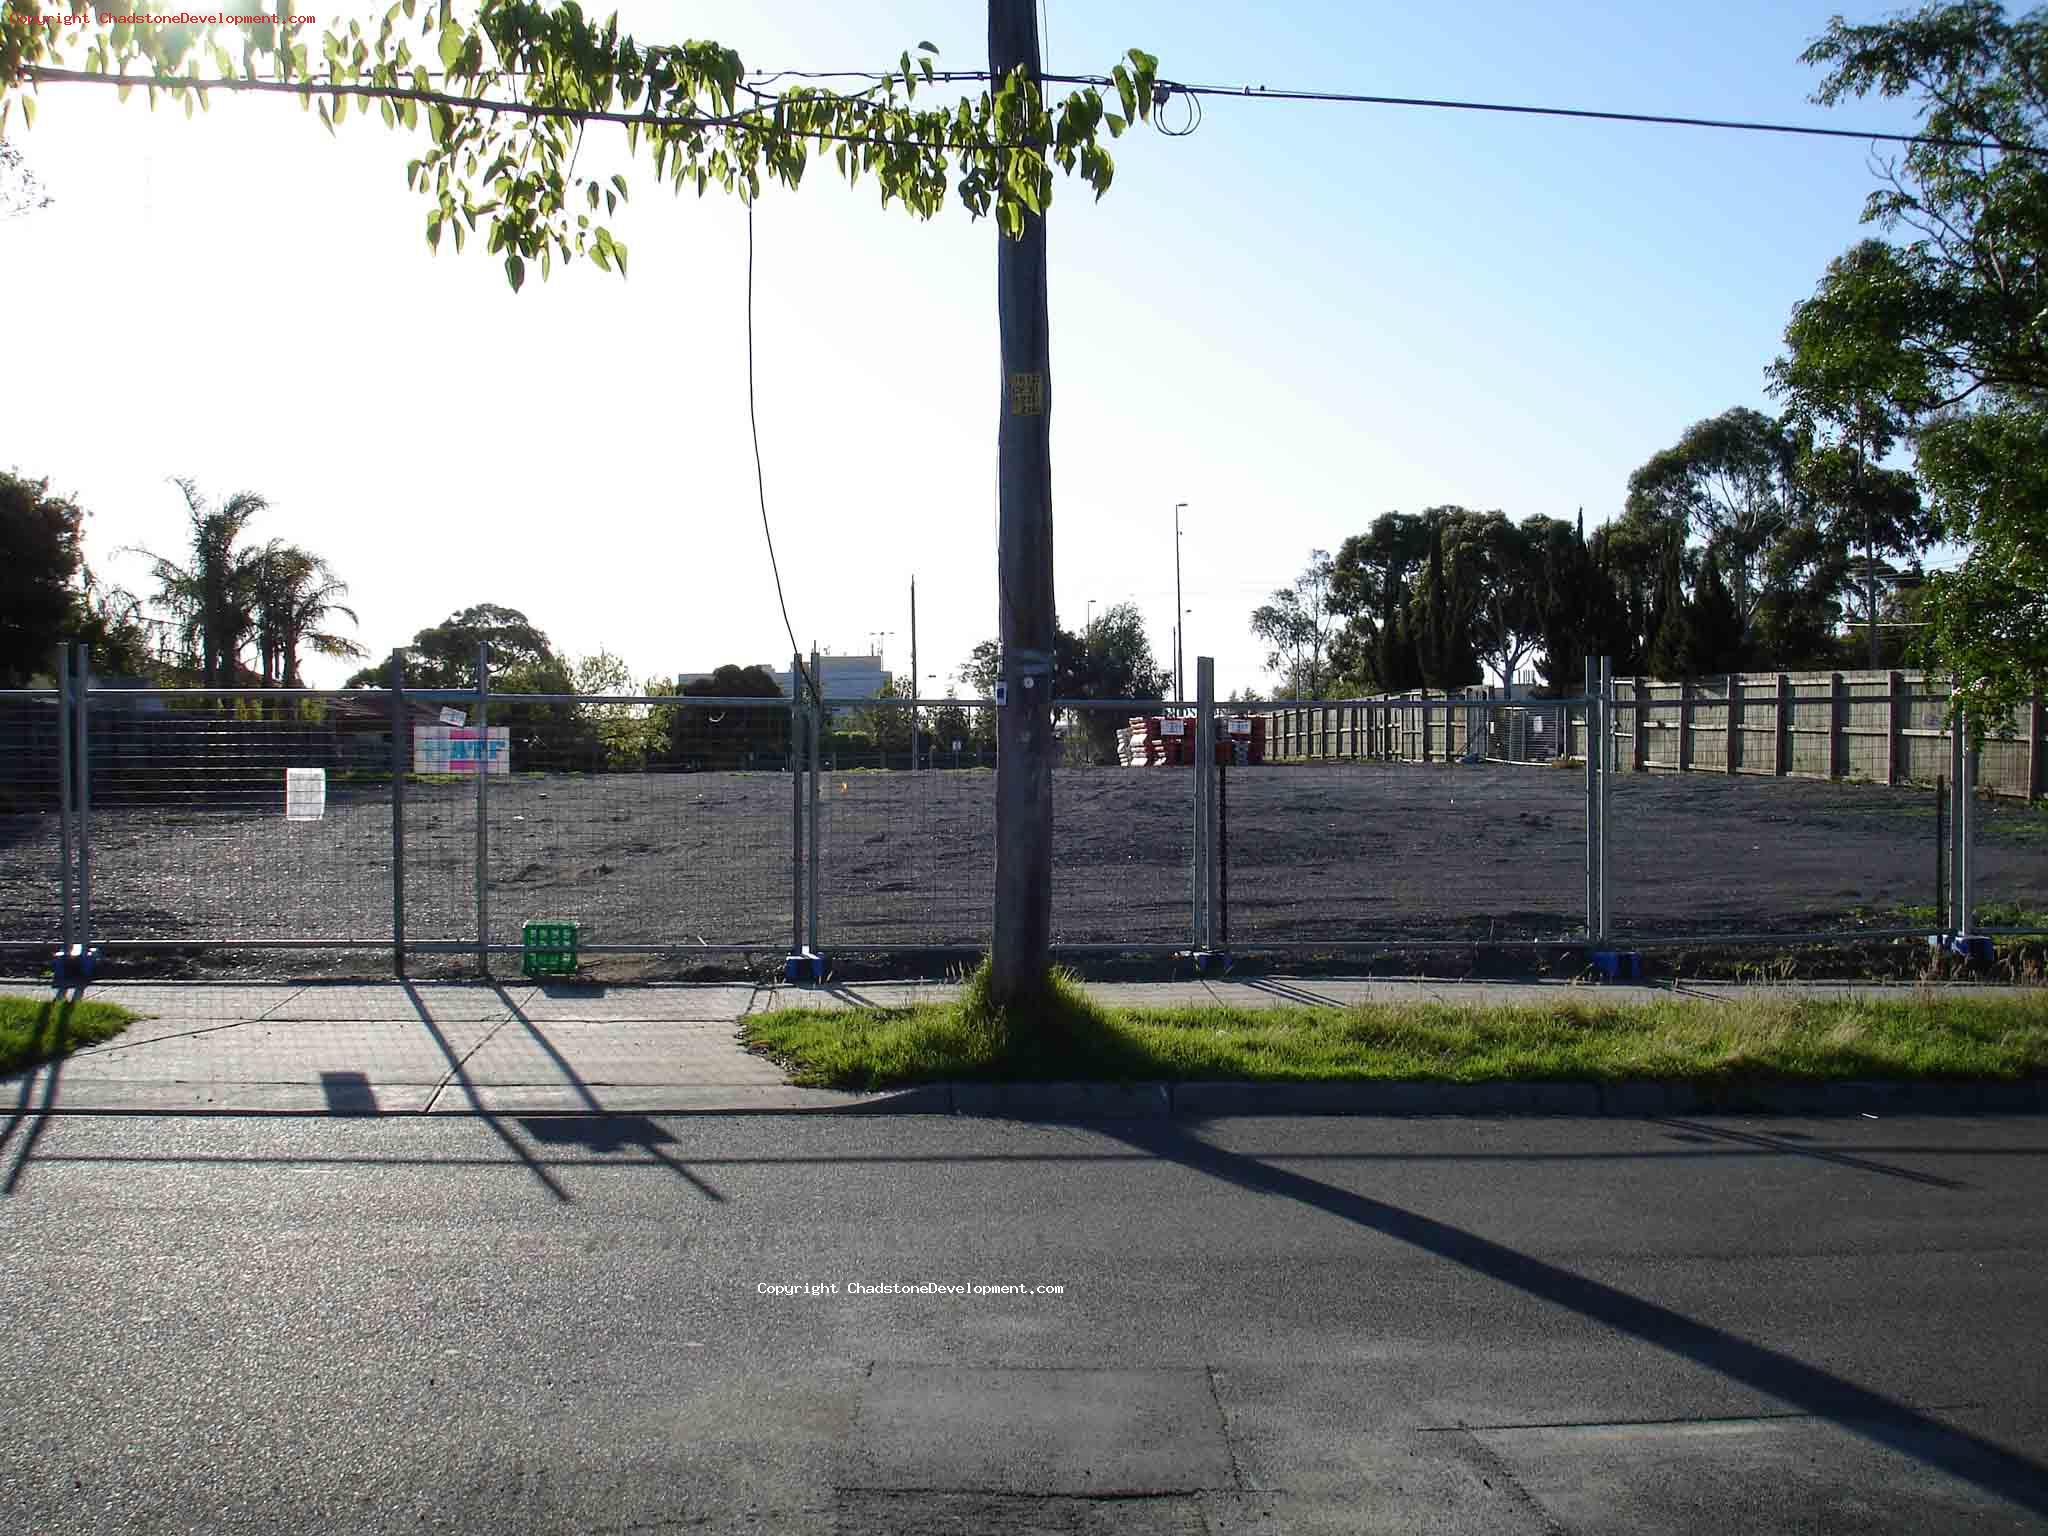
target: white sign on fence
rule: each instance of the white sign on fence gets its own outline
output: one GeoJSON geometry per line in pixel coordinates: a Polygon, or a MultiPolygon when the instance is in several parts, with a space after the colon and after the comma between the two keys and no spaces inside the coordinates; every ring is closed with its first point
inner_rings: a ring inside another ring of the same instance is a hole
{"type": "Polygon", "coordinates": [[[425,774],[473,774],[487,752],[488,771],[493,774],[509,774],[509,727],[441,727],[417,728],[414,733],[414,772],[425,774]]]}
{"type": "Polygon", "coordinates": [[[1228,722],[1228,735],[1233,736],[1250,736],[1252,732],[1252,723],[1248,720],[1239,720],[1233,719],[1228,722]]]}
{"type": "Polygon", "coordinates": [[[318,768],[289,768],[285,771],[285,818],[290,821],[316,821],[323,819],[326,800],[326,771],[318,768]]]}
{"type": "Polygon", "coordinates": [[[443,706],[439,712],[439,718],[442,724],[457,727],[467,726],[467,712],[450,706],[443,706]]]}
{"type": "Polygon", "coordinates": [[[1165,737],[1183,737],[1186,733],[1186,721],[1180,718],[1162,719],[1161,726],[1161,734],[1165,737]]]}

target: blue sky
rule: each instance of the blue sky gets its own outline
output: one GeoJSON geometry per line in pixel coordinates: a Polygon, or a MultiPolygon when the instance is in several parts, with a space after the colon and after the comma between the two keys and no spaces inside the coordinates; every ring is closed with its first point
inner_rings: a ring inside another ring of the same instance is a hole
{"type": "MultiPolygon", "coordinates": [[[[88,555],[106,576],[145,585],[131,543],[175,551],[183,515],[170,475],[267,494],[275,509],[252,530],[324,552],[352,587],[364,643],[378,655],[459,607],[486,600],[524,609],[571,656],[609,647],[642,677],[787,656],[754,502],[744,397],[744,216],[734,201],[673,195],[629,167],[635,197],[615,227],[633,250],[629,281],[576,269],[512,296],[489,257],[427,253],[421,204],[403,189],[406,136],[352,119],[334,139],[289,103],[220,100],[198,121],[73,87],[47,88],[34,131],[15,136],[57,204],[0,226],[13,360],[0,463],[53,481],[89,506],[88,555]]],[[[1867,144],[1382,108],[1211,99],[1193,136],[1127,135],[1105,200],[1063,186],[1049,224],[1057,584],[1063,622],[1125,598],[1142,606],[1161,656],[1171,654],[1174,503],[1184,501],[1187,655],[1215,654],[1224,691],[1265,680],[1246,616],[1267,592],[1380,513],[1444,503],[1601,520],[1618,512],[1629,472],[1700,417],[1756,404],[1788,312],[1849,242],[1872,178],[1867,144]]],[[[881,633],[890,667],[908,670],[908,578],[918,575],[923,691],[935,692],[994,623],[994,447],[998,395],[992,229],[957,212],[921,225],[816,171],[796,195],[772,189],[757,211],[757,342],[768,495],[798,640],[852,653],[881,633]]],[[[1094,73],[1136,44],[1173,79],[1904,128],[1900,104],[1808,105],[1816,77],[1796,56],[1830,13],[1793,4],[1298,4],[1284,8],[1048,0],[1049,67],[1094,73]]],[[[719,37],[757,67],[879,67],[923,37],[959,68],[985,63],[985,11],[970,0],[838,6],[799,0],[623,6],[627,28],[650,40],[719,37]]]]}

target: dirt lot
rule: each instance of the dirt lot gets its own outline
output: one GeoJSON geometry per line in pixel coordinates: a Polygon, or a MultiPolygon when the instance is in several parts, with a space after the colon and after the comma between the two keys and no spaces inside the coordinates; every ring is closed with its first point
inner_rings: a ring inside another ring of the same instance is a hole
{"type": "MultiPolygon", "coordinates": [[[[1230,938],[1238,945],[1344,939],[1570,939],[1585,919],[1583,773],[1511,766],[1320,765],[1231,770],[1226,783],[1230,938]]],[[[756,945],[779,954],[790,938],[792,785],[786,774],[524,775],[491,783],[490,902],[493,940],[515,943],[527,918],[576,917],[589,941],[756,945]]],[[[1857,930],[1933,904],[1935,837],[1933,791],[1742,777],[1641,775],[1615,781],[1611,907],[1620,937],[1857,930]]],[[[280,802],[100,810],[94,821],[95,930],[100,938],[388,938],[392,923],[389,789],[334,786],[322,821],[285,822],[280,802]]],[[[969,770],[918,774],[839,772],[820,781],[820,938],[828,949],[982,943],[992,896],[992,774],[969,770]]],[[[1170,769],[1063,771],[1057,781],[1056,938],[1067,943],[1173,943],[1187,938],[1189,777],[1170,769]]],[[[474,938],[475,790],[452,785],[409,788],[406,807],[407,929],[411,940],[474,938]]],[[[1977,898],[1995,909],[2048,909],[2048,811],[1984,802],[1977,898]]],[[[0,939],[55,940],[55,815],[0,821],[0,939]]]]}

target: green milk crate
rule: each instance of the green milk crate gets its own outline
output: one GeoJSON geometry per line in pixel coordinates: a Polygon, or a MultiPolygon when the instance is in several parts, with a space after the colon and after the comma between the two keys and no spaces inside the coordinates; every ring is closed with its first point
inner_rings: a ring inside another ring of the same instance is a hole
{"type": "Polygon", "coordinates": [[[527,922],[522,929],[522,972],[529,977],[571,975],[577,970],[580,926],[576,921],[543,920],[527,922]]]}

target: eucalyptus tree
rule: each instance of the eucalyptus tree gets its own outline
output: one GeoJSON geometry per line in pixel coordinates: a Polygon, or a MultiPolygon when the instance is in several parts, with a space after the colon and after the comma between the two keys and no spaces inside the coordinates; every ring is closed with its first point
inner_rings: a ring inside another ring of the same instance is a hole
{"type": "Polygon", "coordinates": [[[1328,550],[1311,550],[1308,564],[1289,587],[1277,589],[1250,616],[1251,632],[1270,647],[1265,662],[1267,669],[1279,676],[1283,692],[1299,698],[1322,698],[1330,678],[1329,651],[1339,627],[1338,614],[1333,601],[1334,564],[1328,550]]]}
{"type": "Polygon", "coordinates": [[[1851,381],[1899,418],[1915,449],[1917,474],[1944,536],[1967,551],[1959,570],[1934,575],[1925,593],[1931,660],[1955,676],[1979,719],[2002,713],[2048,680],[2048,340],[2040,320],[2048,311],[2048,10],[2011,18],[1991,0],[1931,4],[1869,25],[1834,18],[1802,57],[1826,71],[1814,99],[1827,106],[1871,96],[1911,100],[1926,138],[1878,166],[1879,185],[1868,197],[1862,219],[1880,235],[1831,265],[1814,297],[1796,309],[1788,336],[1790,362],[1829,381],[1851,381]]]}

